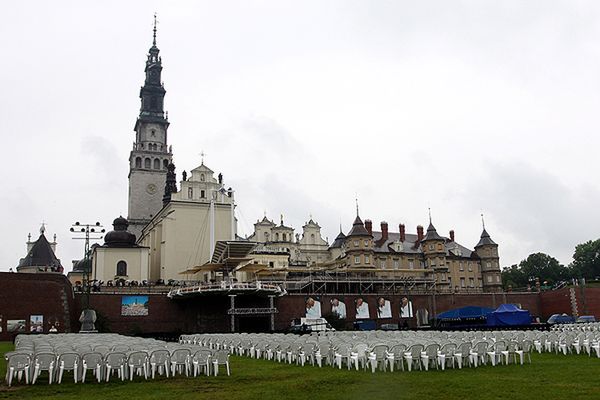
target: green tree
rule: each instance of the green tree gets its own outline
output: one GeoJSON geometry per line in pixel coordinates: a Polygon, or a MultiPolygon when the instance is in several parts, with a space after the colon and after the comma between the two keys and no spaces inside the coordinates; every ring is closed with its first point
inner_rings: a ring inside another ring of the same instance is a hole
{"type": "Polygon", "coordinates": [[[515,288],[527,286],[527,277],[523,273],[517,264],[516,264],[504,269],[502,272],[502,281],[505,288],[511,286],[515,288]]]}
{"type": "Polygon", "coordinates": [[[576,277],[590,279],[598,279],[600,276],[600,239],[583,243],[576,246],[573,258],[574,260],[571,265],[572,274],[576,277]]]}
{"type": "Polygon", "coordinates": [[[529,283],[533,283],[534,278],[539,278],[542,285],[546,282],[550,285],[554,284],[562,280],[568,279],[570,275],[569,269],[560,264],[558,260],[551,256],[544,253],[534,253],[529,255],[526,259],[521,261],[518,265],[514,265],[506,269],[502,272],[503,282],[505,286],[511,285],[514,287],[525,287],[529,283]]]}

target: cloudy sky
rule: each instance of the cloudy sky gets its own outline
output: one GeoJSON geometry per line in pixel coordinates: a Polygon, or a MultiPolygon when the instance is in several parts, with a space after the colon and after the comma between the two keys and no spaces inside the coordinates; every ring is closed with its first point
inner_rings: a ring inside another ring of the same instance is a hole
{"type": "Polygon", "coordinates": [[[480,213],[484,211],[487,229],[500,245],[502,266],[516,263],[532,252],[546,252],[569,264],[575,244],[600,237],[600,133],[600,3],[593,1],[276,1],[9,2],[3,6],[0,27],[0,111],[0,129],[5,147],[1,183],[0,270],[9,270],[24,256],[28,232],[36,237],[41,222],[46,221],[49,235],[58,234],[58,255],[67,269],[83,253],[81,241],[72,240],[68,230],[73,221],[110,223],[116,216],[127,213],[127,174],[146,53],[151,44],[153,12],[159,13],[158,43],[163,60],[170,138],[178,173],[196,167],[204,150],[206,165],[221,173],[236,192],[240,234],[251,234],[252,224],[265,213],[277,221],[281,213],[298,231],[311,214],[330,241],[338,234],[340,221],[347,232],[355,214],[355,196],[359,199],[361,217],[372,219],[376,227],[384,219],[395,229],[403,222],[410,233],[427,221],[427,208],[431,207],[435,226],[442,235],[454,228],[457,241],[472,248],[481,233],[480,213]]]}

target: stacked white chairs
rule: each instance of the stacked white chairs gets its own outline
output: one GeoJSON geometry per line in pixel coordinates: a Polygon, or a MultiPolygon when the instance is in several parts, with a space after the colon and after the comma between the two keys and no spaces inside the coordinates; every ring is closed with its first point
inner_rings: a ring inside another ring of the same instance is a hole
{"type": "MultiPolygon", "coordinates": [[[[110,382],[114,376],[121,380],[133,380],[136,376],[145,379],[155,379],[156,375],[168,378],[178,375],[190,376],[211,375],[212,370],[218,373],[219,366],[225,366],[229,375],[231,371],[228,357],[221,353],[229,353],[235,349],[235,338],[216,336],[208,339],[190,335],[181,338],[179,343],[169,343],[153,339],[130,337],[113,334],[54,334],[50,335],[18,335],[15,340],[15,351],[4,354],[7,361],[6,382],[10,385],[24,380],[26,384],[36,384],[47,374],[48,384],[62,383],[67,373],[74,383],[99,382],[110,382]],[[204,344],[212,346],[214,350],[207,349],[204,344]]],[[[268,343],[264,348],[269,349],[268,343]]]]}

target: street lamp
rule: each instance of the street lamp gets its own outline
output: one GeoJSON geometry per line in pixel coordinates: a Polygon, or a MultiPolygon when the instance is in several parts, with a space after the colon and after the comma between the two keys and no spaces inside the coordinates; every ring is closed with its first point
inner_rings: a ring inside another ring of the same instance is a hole
{"type": "Polygon", "coordinates": [[[89,281],[91,270],[91,259],[90,240],[98,240],[103,238],[102,234],[106,231],[99,221],[92,224],[83,224],[79,222],[75,222],[70,229],[70,232],[74,235],[73,239],[84,240],[84,257],[82,261],[84,266],[83,271],[83,280],[82,284],[84,293],[84,309],[90,308],[90,301],[89,297],[90,293],[90,285],[89,281]]]}

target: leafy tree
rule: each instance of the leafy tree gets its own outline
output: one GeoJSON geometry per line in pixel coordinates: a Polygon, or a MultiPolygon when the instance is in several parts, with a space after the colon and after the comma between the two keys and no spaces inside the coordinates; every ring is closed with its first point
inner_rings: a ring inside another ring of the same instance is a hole
{"type": "Polygon", "coordinates": [[[532,282],[535,278],[539,278],[542,284],[546,282],[551,285],[562,280],[568,279],[570,275],[570,271],[566,268],[555,258],[544,253],[534,253],[529,255],[526,259],[521,261],[518,265],[514,265],[504,270],[502,274],[504,286],[511,285],[515,287],[523,287],[532,282]]]}
{"type": "Polygon", "coordinates": [[[583,243],[576,246],[573,258],[574,260],[571,266],[572,273],[576,278],[597,279],[600,277],[600,239],[583,243]]]}
{"type": "Polygon", "coordinates": [[[527,283],[527,279],[517,264],[516,264],[504,269],[502,272],[502,280],[504,287],[512,286],[513,287],[524,287],[527,283]]]}

